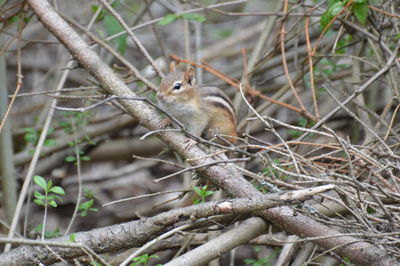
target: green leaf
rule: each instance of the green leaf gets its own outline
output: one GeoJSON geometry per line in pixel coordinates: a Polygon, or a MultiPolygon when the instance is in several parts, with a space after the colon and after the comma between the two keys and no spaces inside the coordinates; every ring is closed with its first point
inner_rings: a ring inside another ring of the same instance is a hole
{"type": "Polygon", "coordinates": [[[47,183],[46,190],[47,191],[49,191],[53,185],[53,183],[51,179],[49,179],[47,183]]]}
{"type": "Polygon", "coordinates": [[[91,200],[84,202],[79,205],[79,210],[86,210],[88,209],[93,205],[94,201],[92,198],[91,200]]]}
{"type": "Polygon", "coordinates": [[[76,233],[72,233],[69,237],[69,241],[67,242],[76,242],[76,233]]]}
{"type": "MultiPolygon", "coordinates": [[[[120,24],[114,17],[110,15],[106,15],[104,18],[104,24],[108,34],[113,35],[120,32],[124,30],[122,26],[120,24]]],[[[127,45],[127,37],[125,34],[113,39],[113,43],[115,43],[118,47],[118,51],[123,55],[125,52],[127,45]]],[[[78,113],[77,115],[77,119],[80,120],[84,118],[85,114],[78,113]]],[[[79,122],[76,123],[79,124],[79,122]]]]}
{"type": "Polygon", "coordinates": [[[196,205],[200,203],[202,201],[198,198],[194,198],[193,200],[193,204],[196,205]]]}
{"type": "Polygon", "coordinates": [[[51,147],[56,145],[56,141],[53,139],[48,139],[44,142],[44,146],[51,147]]]}
{"type": "Polygon", "coordinates": [[[206,197],[214,194],[216,192],[212,191],[206,191],[205,195],[206,197]]]}
{"type": "Polygon", "coordinates": [[[34,192],[34,197],[40,200],[45,200],[46,199],[46,195],[45,197],[44,195],[37,191],[34,192]]]}
{"type": "Polygon", "coordinates": [[[321,29],[323,30],[328,26],[331,21],[342,9],[344,5],[344,3],[340,1],[338,1],[329,5],[329,8],[325,11],[321,17],[320,22],[321,29]]]}
{"type": "Polygon", "coordinates": [[[44,202],[43,201],[38,199],[34,199],[34,203],[37,205],[42,206],[44,206],[44,202]]]}
{"type": "Polygon", "coordinates": [[[83,156],[82,156],[79,158],[83,161],[90,161],[91,157],[87,155],[83,156]]]}
{"type": "Polygon", "coordinates": [[[202,15],[197,13],[191,13],[189,14],[182,14],[181,17],[187,19],[187,20],[191,20],[199,22],[203,22],[207,19],[202,15]]]}
{"type": "Polygon", "coordinates": [[[75,162],[76,160],[77,159],[73,156],[67,156],[65,159],[66,162],[75,162]]]}
{"type": "Polygon", "coordinates": [[[55,208],[56,206],[57,208],[57,204],[54,200],[50,200],[52,201],[49,201],[49,205],[55,208]]]}
{"type": "Polygon", "coordinates": [[[44,190],[46,190],[46,181],[43,177],[36,175],[33,179],[35,184],[36,184],[44,190]]]}
{"type": "Polygon", "coordinates": [[[58,186],[55,186],[51,188],[49,192],[53,192],[53,193],[61,195],[65,195],[65,192],[62,187],[58,186]]]}
{"type": "MultiPolygon", "coordinates": [[[[96,22],[98,22],[103,20],[106,13],[106,10],[104,9],[102,9],[96,20],[96,22]]],[[[92,5],[91,8],[91,9],[93,13],[94,15],[100,7],[96,5],[92,5]]]]}
{"type": "Polygon", "coordinates": [[[306,118],[302,117],[300,117],[298,121],[298,125],[301,127],[306,127],[308,122],[306,118]]]}
{"type": "Polygon", "coordinates": [[[340,1],[339,1],[335,3],[328,9],[328,11],[332,18],[338,14],[339,14],[339,13],[342,9],[344,7],[344,3],[340,1]]]}
{"type": "Polygon", "coordinates": [[[320,24],[321,30],[324,30],[328,25],[331,19],[332,19],[329,13],[327,12],[329,11],[327,11],[323,13],[320,19],[320,24]]]}
{"type": "Polygon", "coordinates": [[[59,196],[55,194],[50,194],[52,195],[49,195],[47,199],[50,200],[60,200],[58,201],[62,202],[62,198],[59,196]]]}
{"type": "Polygon", "coordinates": [[[27,143],[36,144],[38,140],[39,136],[38,132],[33,128],[25,128],[24,130],[25,134],[24,135],[24,139],[27,143]]]}
{"type": "Polygon", "coordinates": [[[368,7],[367,3],[358,3],[353,5],[353,10],[354,14],[358,21],[361,25],[365,25],[368,15],[368,7]]]}
{"type": "Polygon", "coordinates": [[[179,16],[175,14],[167,14],[167,15],[163,17],[161,21],[160,20],[158,24],[163,26],[166,25],[170,24],[176,20],[179,16]]]}
{"type": "Polygon", "coordinates": [[[192,187],[195,193],[199,195],[203,194],[202,193],[201,189],[197,186],[194,186],[192,187]]]}
{"type": "Polygon", "coordinates": [[[290,137],[293,138],[297,138],[301,136],[302,134],[302,132],[297,130],[288,130],[287,132],[290,137]]]}

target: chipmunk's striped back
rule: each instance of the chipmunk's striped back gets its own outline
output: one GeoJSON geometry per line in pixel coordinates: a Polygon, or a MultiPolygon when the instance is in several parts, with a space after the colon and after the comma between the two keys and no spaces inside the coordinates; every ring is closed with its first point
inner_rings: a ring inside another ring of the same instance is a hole
{"type": "Polygon", "coordinates": [[[236,124],[235,113],[233,105],[228,96],[220,89],[216,87],[208,86],[204,85],[200,85],[198,88],[201,96],[203,109],[209,116],[209,122],[207,128],[208,133],[210,138],[213,135],[218,134],[227,135],[223,137],[227,139],[232,143],[236,143],[236,135],[237,137],[236,124]]]}

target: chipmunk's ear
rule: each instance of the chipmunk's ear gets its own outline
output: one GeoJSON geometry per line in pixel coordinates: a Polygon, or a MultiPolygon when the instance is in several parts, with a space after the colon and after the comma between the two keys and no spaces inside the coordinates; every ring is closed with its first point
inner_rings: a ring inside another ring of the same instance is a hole
{"type": "Polygon", "coordinates": [[[184,75],[185,80],[191,85],[193,85],[195,80],[194,77],[194,69],[191,67],[189,67],[186,71],[184,75]]]}
{"type": "Polygon", "coordinates": [[[170,65],[170,67],[169,71],[172,72],[176,71],[176,68],[175,63],[173,60],[170,65]]]}

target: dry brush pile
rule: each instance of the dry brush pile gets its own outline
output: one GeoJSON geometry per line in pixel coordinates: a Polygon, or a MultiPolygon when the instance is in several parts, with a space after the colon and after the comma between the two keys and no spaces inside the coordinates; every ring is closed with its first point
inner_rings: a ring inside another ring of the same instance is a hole
{"type": "Polygon", "coordinates": [[[359,0],[291,1],[237,0],[233,1],[166,1],[160,0],[78,1],[17,0],[2,1],[0,47],[1,117],[2,239],[4,251],[0,256],[0,265],[30,265],[41,262],[47,265],[59,261],[98,265],[139,265],[162,263],[166,265],[271,265],[398,265],[400,255],[399,237],[400,167],[398,114],[400,105],[399,85],[400,9],[397,1],[359,0]],[[166,114],[158,108],[155,95],[161,79],[173,60],[182,69],[195,66],[197,83],[217,85],[229,95],[236,110],[239,135],[237,145],[222,145],[218,135],[211,140],[193,136],[182,127],[162,127],[166,114]]]}

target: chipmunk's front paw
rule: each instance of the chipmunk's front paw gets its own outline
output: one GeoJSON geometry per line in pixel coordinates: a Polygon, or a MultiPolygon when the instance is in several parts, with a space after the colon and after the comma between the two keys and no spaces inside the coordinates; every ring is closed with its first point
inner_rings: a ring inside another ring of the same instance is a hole
{"type": "Polygon", "coordinates": [[[160,123],[158,124],[158,128],[161,129],[165,129],[167,127],[172,125],[172,121],[168,118],[164,118],[166,119],[162,119],[160,123]]]}

